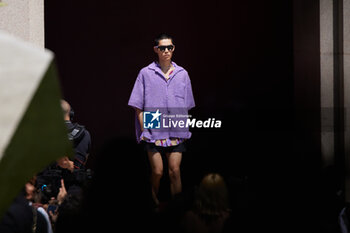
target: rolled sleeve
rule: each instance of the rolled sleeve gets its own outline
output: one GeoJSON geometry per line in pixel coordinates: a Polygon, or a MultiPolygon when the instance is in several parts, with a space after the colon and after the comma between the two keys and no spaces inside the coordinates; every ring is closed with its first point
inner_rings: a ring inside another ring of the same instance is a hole
{"type": "Polygon", "coordinates": [[[144,106],[144,90],[143,77],[141,73],[142,72],[140,72],[136,80],[130,97],[128,103],[129,106],[137,108],[141,110],[143,110],[144,106]]]}

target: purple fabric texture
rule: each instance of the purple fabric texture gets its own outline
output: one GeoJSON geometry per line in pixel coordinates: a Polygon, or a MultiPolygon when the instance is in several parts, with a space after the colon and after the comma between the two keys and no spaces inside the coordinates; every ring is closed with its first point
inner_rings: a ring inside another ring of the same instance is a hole
{"type": "MultiPolygon", "coordinates": [[[[154,62],[143,68],[139,73],[136,80],[128,102],[129,106],[145,111],[154,112],[159,109],[163,115],[187,115],[189,110],[195,106],[191,83],[189,76],[186,70],[174,62],[171,63],[175,68],[173,72],[170,75],[168,80],[165,78],[158,63],[154,62]]],[[[159,140],[174,138],[187,139],[191,137],[191,133],[188,128],[182,128],[172,127],[160,129],[145,129],[141,134],[141,128],[138,119],[135,113],[136,138],[139,143],[142,137],[146,137],[151,142],[159,140]]]]}

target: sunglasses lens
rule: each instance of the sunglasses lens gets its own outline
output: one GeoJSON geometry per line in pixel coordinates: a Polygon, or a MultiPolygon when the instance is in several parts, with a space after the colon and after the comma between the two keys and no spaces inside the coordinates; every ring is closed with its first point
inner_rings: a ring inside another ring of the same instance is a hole
{"type": "Polygon", "coordinates": [[[159,50],[163,52],[167,49],[169,50],[167,51],[172,51],[174,47],[173,45],[168,45],[170,46],[158,46],[159,50]]]}

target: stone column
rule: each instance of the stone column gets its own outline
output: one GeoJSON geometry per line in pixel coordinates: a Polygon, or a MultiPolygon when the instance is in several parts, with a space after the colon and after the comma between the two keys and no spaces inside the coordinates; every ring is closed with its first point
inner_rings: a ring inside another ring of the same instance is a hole
{"type": "Polygon", "coordinates": [[[0,0],[2,4],[0,4],[0,29],[8,32],[20,38],[30,42],[40,47],[44,47],[44,0],[31,0],[27,1],[23,0],[0,0]]]}
{"type": "Polygon", "coordinates": [[[320,0],[320,64],[321,72],[320,70],[321,80],[321,96],[320,94],[321,102],[321,148],[322,158],[324,166],[329,166],[334,164],[334,100],[333,95],[334,87],[333,82],[334,74],[334,70],[333,31],[333,1],[327,0],[320,0]]]}
{"type": "Polygon", "coordinates": [[[344,143],[345,165],[346,176],[345,179],[345,194],[346,201],[350,201],[350,116],[349,112],[350,106],[350,27],[350,0],[343,0],[343,23],[342,27],[343,31],[342,33],[343,35],[343,66],[344,88],[344,143]]]}

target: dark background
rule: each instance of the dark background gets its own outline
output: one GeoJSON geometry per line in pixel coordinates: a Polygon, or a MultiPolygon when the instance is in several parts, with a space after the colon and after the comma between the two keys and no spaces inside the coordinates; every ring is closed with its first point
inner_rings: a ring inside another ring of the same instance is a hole
{"type": "MultiPolygon", "coordinates": [[[[127,104],[133,85],[139,70],[154,60],[153,40],[161,31],[173,35],[176,48],[173,60],[188,71],[191,79],[196,106],[190,113],[197,119],[213,118],[222,120],[222,129],[192,129],[193,136],[188,142],[188,150],[184,155],[182,165],[182,175],[184,190],[198,184],[201,178],[209,172],[218,172],[224,176],[234,193],[238,193],[233,201],[243,217],[247,229],[275,229],[280,222],[286,227],[301,230],[301,225],[310,221],[308,213],[313,212],[317,218],[318,203],[324,199],[319,197],[320,170],[318,111],[313,112],[307,120],[296,116],[303,116],[297,109],[301,106],[307,108],[319,107],[319,99],[304,98],[304,94],[319,88],[319,73],[311,73],[319,67],[315,64],[308,67],[302,67],[305,62],[301,59],[308,56],[313,61],[319,61],[319,41],[318,31],[312,31],[306,39],[302,36],[306,29],[298,30],[305,22],[310,29],[317,27],[318,8],[317,1],[267,1],[231,1],[227,0],[194,2],[188,1],[115,1],[109,0],[100,2],[92,1],[46,1],[45,6],[45,23],[46,47],[55,53],[64,98],[71,104],[75,111],[75,120],[86,126],[92,135],[93,149],[88,165],[95,170],[104,194],[93,193],[89,199],[115,196],[115,192],[111,195],[107,191],[116,186],[121,197],[111,202],[122,202],[126,196],[127,203],[137,203],[137,188],[130,184],[140,184],[146,175],[146,155],[136,143],[134,133],[134,112],[127,104]],[[294,48],[301,48],[308,43],[318,53],[296,54],[294,48]],[[303,71],[311,71],[310,83],[303,83],[303,71]],[[313,126],[305,132],[306,124],[314,122],[313,126]]],[[[318,220],[309,225],[316,227],[323,221],[318,220]]],[[[120,212],[129,208],[125,202],[120,212]]]]}
{"type": "Polygon", "coordinates": [[[228,1],[218,1],[199,4],[182,1],[170,4],[155,1],[151,3],[132,1],[128,2],[106,1],[99,3],[87,1],[76,1],[68,3],[46,3],[46,47],[55,52],[57,65],[59,70],[64,98],[70,102],[76,113],[76,120],[87,127],[92,133],[94,149],[101,147],[108,139],[116,137],[134,138],[134,112],[127,104],[135,79],[140,69],[154,60],[153,39],[161,32],[166,32],[174,36],[176,47],[174,61],[188,70],[191,79],[197,108],[191,112],[194,117],[201,119],[212,117],[223,120],[223,128],[219,130],[194,130],[193,141],[210,142],[218,139],[222,143],[204,143],[200,144],[221,148],[231,146],[231,153],[223,155],[215,155],[215,160],[232,158],[236,151],[245,152],[248,148],[239,143],[249,144],[260,143],[262,136],[275,130],[286,131],[292,122],[281,110],[293,108],[292,14],[290,3],[260,3],[259,1],[235,3],[228,1]]]}

